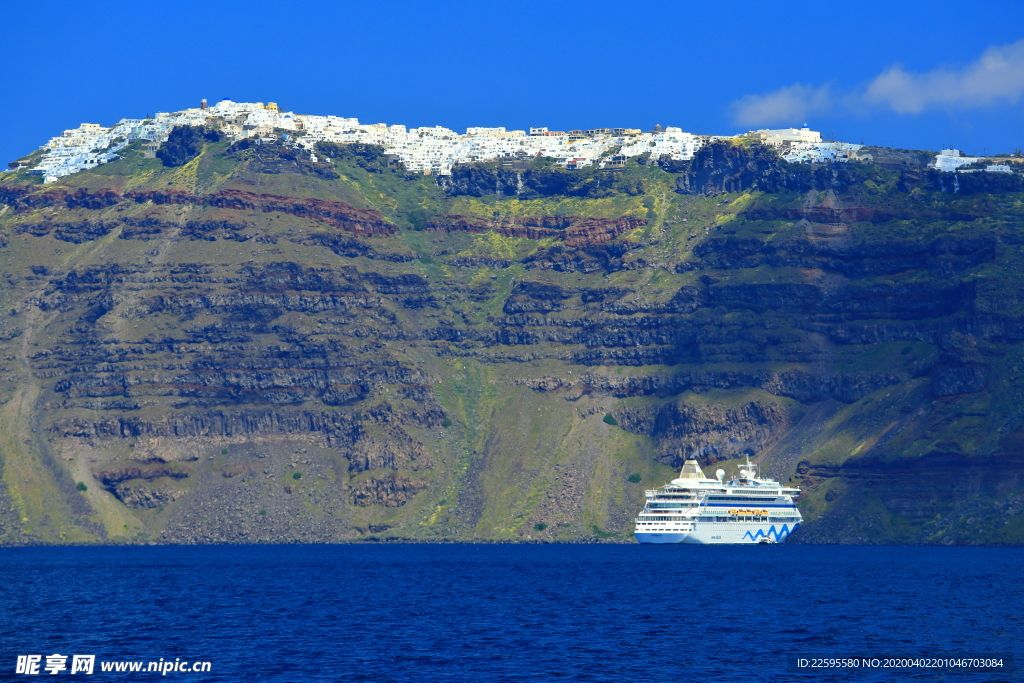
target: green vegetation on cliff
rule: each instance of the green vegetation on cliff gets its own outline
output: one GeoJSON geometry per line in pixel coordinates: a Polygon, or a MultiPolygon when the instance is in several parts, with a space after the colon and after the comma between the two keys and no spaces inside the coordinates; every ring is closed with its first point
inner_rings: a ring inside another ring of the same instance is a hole
{"type": "Polygon", "coordinates": [[[949,174],[857,164],[840,167],[789,166],[761,146],[711,145],[688,164],[627,163],[624,169],[567,171],[543,159],[466,166],[441,179],[408,174],[378,147],[322,145],[313,154],[278,143],[229,145],[202,132],[166,145],[156,160],[131,145],[118,161],[41,186],[19,171],[0,182],[0,492],[0,543],[341,541],[391,538],[626,541],[646,487],[660,485],[695,450],[726,467],[750,454],[770,473],[805,487],[806,542],[1019,543],[1024,539],[1024,302],[1024,204],[1019,179],[969,173],[952,189],[949,174]]]}

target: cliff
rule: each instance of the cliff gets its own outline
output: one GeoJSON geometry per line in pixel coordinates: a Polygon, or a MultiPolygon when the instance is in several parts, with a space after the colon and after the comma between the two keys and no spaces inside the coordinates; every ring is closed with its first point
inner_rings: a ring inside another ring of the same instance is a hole
{"type": "Polygon", "coordinates": [[[373,539],[626,540],[645,488],[666,482],[686,454],[703,448],[708,465],[751,455],[768,473],[804,486],[806,524],[794,542],[1017,544],[1024,539],[1024,467],[1024,310],[1019,295],[1024,243],[1019,177],[999,174],[941,174],[908,162],[811,167],[788,165],[768,149],[720,143],[704,148],[691,163],[570,172],[536,161],[514,168],[475,164],[438,179],[407,175],[373,148],[333,149],[329,161],[280,145],[230,146],[211,135],[175,152],[170,166],[131,147],[121,160],[42,186],[19,170],[0,181],[0,466],[0,543],[208,542],[330,542],[373,539]]]}

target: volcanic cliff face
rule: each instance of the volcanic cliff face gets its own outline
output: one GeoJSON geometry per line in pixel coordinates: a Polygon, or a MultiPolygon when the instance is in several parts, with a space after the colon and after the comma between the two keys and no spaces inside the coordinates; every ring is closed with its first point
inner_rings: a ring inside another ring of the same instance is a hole
{"type": "Polygon", "coordinates": [[[767,149],[714,144],[685,166],[631,165],[616,171],[466,167],[449,178],[409,177],[366,148],[314,160],[291,148],[250,149],[213,140],[182,165],[165,166],[133,149],[121,160],[44,187],[18,171],[0,181],[0,270],[4,283],[0,343],[0,542],[230,542],[337,541],[375,538],[626,539],[645,486],[665,483],[687,453],[703,449],[707,465],[751,455],[771,474],[804,485],[807,522],[798,539],[833,542],[1018,543],[1022,538],[1024,307],[1019,297],[1023,239],[1017,181],[969,173],[951,188],[948,176],[913,166],[791,167],[767,149]]]}

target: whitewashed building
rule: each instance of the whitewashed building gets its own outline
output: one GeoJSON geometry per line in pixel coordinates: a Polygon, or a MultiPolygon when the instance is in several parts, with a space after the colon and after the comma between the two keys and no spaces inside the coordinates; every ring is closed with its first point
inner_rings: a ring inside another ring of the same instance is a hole
{"type": "Polygon", "coordinates": [[[815,144],[823,142],[819,131],[813,131],[805,126],[801,128],[771,129],[761,129],[747,133],[740,137],[752,138],[760,140],[765,144],[773,146],[780,146],[793,143],[804,143],[815,144]]]}
{"type": "Polygon", "coordinates": [[[281,110],[276,103],[245,103],[224,99],[210,106],[204,105],[175,112],[160,112],[147,119],[124,119],[109,128],[96,124],[84,124],[46,142],[42,159],[30,171],[44,176],[46,182],[116,159],[119,151],[132,142],[145,141],[150,152],[165,141],[175,125],[216,125],[231,141],[254,137],[269,141],[287,134],[289,142],[312,151],[317,142],[377,144],[385,148],[385,152],[396,156],[409,171],[447,175],[455,164],[510,158],[548,157],[567,167],[578,168],[604,164],[612,156],[623,159],[649,154],[651,158],[690,159],[707,139],[670,127],[643,133],[638,129],[614,128],[562,132],[534,126],[529,132],[501,127],[470,127],[462,134],[441,126],[409,128],[403,125],[362,124],[355,118],[299,114],[281,110]]]}
{"type": "Polygon", "coordinates": [[[949,172],[956,171],[958,168],[978,162],[980,158],[963,156],[959,149],[943,149],[936,157],[934,163],[934,167],[941,171],[949,172]]]}
{"type": "Polygon", "coordinates": [[[851,159],[851,153],[861,149],[863,145],[835,142],[821,142],[815,143],[803,142],[790,143],[785,153],[780,156],[789,163],[848,163],[851,159]]]}

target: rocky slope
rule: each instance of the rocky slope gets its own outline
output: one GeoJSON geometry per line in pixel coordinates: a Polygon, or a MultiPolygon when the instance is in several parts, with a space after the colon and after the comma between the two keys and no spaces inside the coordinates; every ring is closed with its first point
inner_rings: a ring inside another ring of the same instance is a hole
{"type": "Polygon", "coordinates": [[[561,171],[536,160],[520,168],[474,165],[441,180],[404,174],[370,147],[315,160],[280,145],[236,146],[197,136],[196,157],[169,166],[132,148],[120,161],[42,187],[21,171],[0,176],[0,464],[0,543],[125,542],[330,542],[373,539],[625,540],[646,486],[664,483],[688,452],[704,449],[707,464],[752,455],[771,473],[805,487],[803,542],[1020,543],[1024,537],[1024,313],[1020,293],[1024,216],[1019,176],[938,174],[911,164],[790,167],[768,150],[720,144],[704,149],[691,164],[631,165],[620,171],[561,171]]]}

